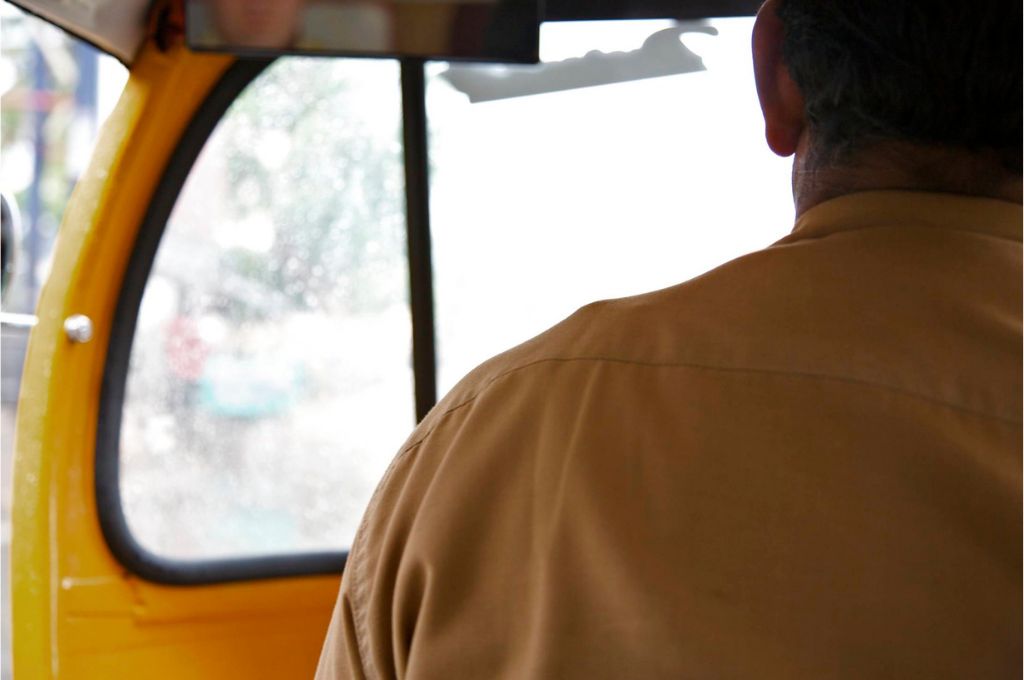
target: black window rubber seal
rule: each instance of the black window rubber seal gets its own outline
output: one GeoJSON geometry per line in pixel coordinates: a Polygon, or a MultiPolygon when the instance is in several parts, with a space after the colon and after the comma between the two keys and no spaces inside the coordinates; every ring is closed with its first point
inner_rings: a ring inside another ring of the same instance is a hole
{"type": "Polygon", "coordinates": [[[124,514],[120,489],[120,431],[128,368],[141,301],[168,219],[196,159],[217,124],[237,97],[273,60],[240,60],[231,65],[196,112],[170,158],[142,222],[124,276],[111,331],[101,389],[95,455],[95,495],[98,517],[103,536],[114,557],[128,570],[139,577],[160,584],[186,586],[307,575],[340,574],[344,568],[347,552],[318,552],[204,560],[181,560],[165,558],[149,551],[136,541],[129,528],[124,514]]]}

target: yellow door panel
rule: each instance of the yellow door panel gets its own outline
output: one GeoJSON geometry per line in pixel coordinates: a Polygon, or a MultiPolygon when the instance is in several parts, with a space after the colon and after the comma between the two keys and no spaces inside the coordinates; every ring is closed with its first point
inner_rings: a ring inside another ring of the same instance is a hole
{"type": "Polygon", "coordinates": [[[16,430],[12,546],[13,651],[15,672],[19,678],[138,678],[309,677],[312,673],[337,587],[338,576],[301,577],[193,587],[160,585],[132,576],[109,552],[96,514],[94,464],[98,411],[108,340],[123,277],[140,226],[169,159],[199,106],[233,60],[224,57],[193,54],[179,47],[163,53],[150,43],[136,61],[122,98],[106,124],[88,171],[75,189],[60,232],[50,277],[43,291],[26,361],[16,430]],[[92,321],[92,339],[73,343],[63,325],[70,315],[83,315],[92,321]]]}
{"type": "Polygon", "coordinates": [[[76,678],[312,678],[326,623],[323,618],[304,615],[283,615],[267,619],[234,619],[229,626],[222,622],[196,622],[170,629],[158,626],[151,630],[148,640],[138,640],[135,624],[122,620],[119,626],[92,626],[91,622],[83,621],[67,633],[71,635],[106,635],[128,641],[123,644],[103,649],[71,650],[61,656],[60,677],[76,678]]]}

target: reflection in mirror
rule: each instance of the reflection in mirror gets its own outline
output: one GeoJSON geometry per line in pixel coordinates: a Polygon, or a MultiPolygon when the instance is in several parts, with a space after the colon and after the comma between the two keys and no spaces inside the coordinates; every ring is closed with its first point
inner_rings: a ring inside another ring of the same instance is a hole
{"type": "Polygon", "coordinates": [[[269,56],[285,54],[398,57],[402,56],[454,60],[532,63],[538,60],[539,26],[539,0],[187,0],[186,29],[189,46],[197,50],[228,52],[252,56],[269,56]]]}

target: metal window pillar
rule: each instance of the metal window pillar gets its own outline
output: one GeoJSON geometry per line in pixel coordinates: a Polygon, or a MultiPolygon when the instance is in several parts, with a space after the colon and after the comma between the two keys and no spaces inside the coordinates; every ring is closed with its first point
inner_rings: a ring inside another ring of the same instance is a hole
{"type": "Polygon", "coordinates": [[[416,419],[421,421],[437,401],[435,330],[429,199],[429,169],[428,128],[425,97],[426,91],[424,61],[420,59],[402,59],[401,64],[401,77],[408,261],[410,282],[410,304],[412,320],[412,361],[413,365],[416,419]]]}

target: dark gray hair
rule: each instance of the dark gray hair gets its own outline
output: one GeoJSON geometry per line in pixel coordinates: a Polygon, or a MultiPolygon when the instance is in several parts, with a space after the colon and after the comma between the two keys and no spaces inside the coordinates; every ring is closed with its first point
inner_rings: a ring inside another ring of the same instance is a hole
{"type": "Polygon", "coordinates": [[[783,57],[804,98],[815,151],[827,162],[838,161],[877,141],[896,141],[992,154],[1005,169],[1020,175],[1022,160],[1022,4],[1020,0],[782,0],[777,13],[784,26],[783,57]]]}

